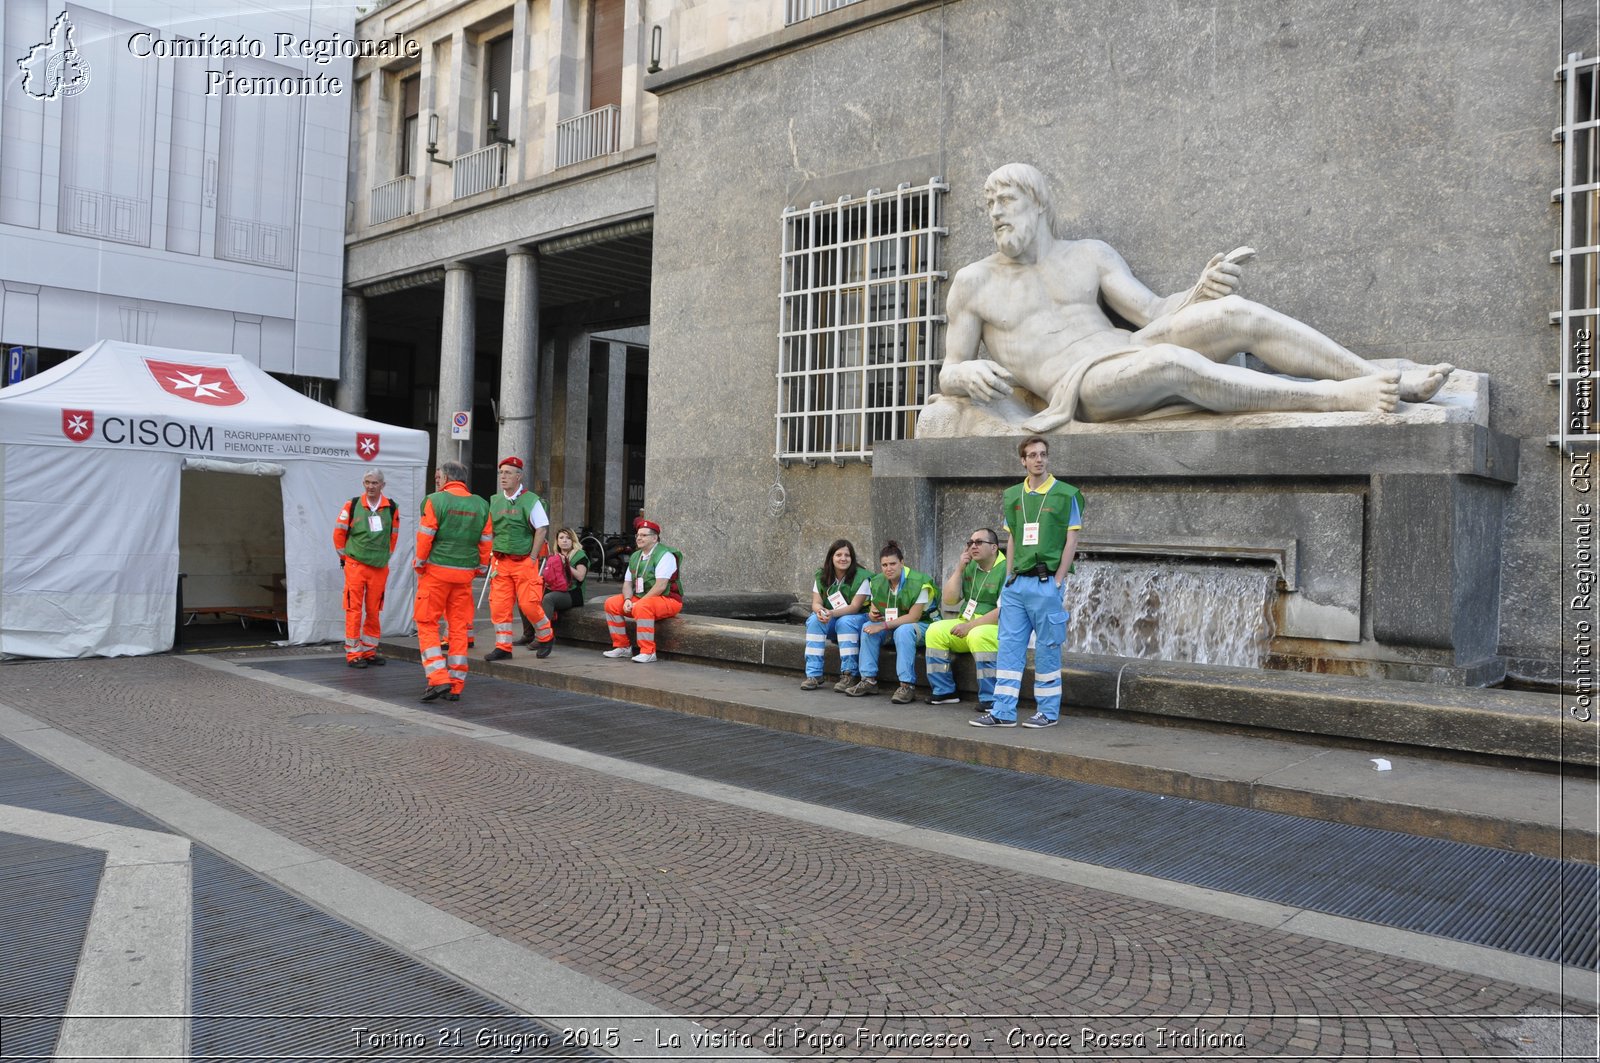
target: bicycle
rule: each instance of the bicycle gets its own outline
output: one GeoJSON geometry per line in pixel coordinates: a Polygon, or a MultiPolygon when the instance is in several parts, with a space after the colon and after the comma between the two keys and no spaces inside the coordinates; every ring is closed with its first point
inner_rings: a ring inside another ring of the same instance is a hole
{"type": "Polygon", "coordinates": [[[604,575],[606,571],[606,554],[602,540],[586,527],[579,530],[579,546],[588,558],[588,565],[589,571],[598,575],[604,575]]]}

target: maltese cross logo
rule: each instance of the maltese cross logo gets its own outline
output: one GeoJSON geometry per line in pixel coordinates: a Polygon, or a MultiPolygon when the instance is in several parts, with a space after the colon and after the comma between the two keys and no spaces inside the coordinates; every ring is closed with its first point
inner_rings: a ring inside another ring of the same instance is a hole
{"type": "Polygon", "coordinates": [[[214,406],[228,406],[242,403],[246,397],[225,368],[177,363],[146,359],[145,363],[157,383],[168,393],[202,404],[214,406]]]}
{"type": "Polygon", "coordinates": [[[356,447],[357,455],[364,460],[370,461],[375,459],[379,452],[379,434],[372,434],[356,433],[356,447]]]}
{"type": "Polygon", "coordinates": [[[90,72],[88,61],[76,47],[74,39],[75,28],[64,9],[51,26],[49,39],[30,48],[26,56],[18,59],[16,65],[22,73],[21,89],[27,97],[43,101],[78,95],[88,87],[90,72]]]}
{"type": "Polygon", "coordinates": [[[94,413],[90,410],[61,409],[62,433],[73,442],[80,442],[86,439],[92,434],[94,423],[94,413]]]}

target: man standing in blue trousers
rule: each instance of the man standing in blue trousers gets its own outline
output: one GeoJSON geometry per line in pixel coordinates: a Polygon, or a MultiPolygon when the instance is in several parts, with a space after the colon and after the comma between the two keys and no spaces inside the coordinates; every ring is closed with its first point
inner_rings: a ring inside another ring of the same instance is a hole
{"type": "Polygon", "coordinates": [[[1006,584],[1000,598],[999,641],[994,704],[991,711],[969,722],[977,727],[1014,727],[1017,722],[1017,708],[1030,633],[1034,636],[1034,694],[1037,712],[1022,725],[1037,728],[1056,726],[1060,716],[1062,651],[1068,618],[1063,602],[1065,578],[1072,568],[1082,521],[1083,497],[1077,488],[1055,479],[1047,470],[1049,445],[1042,437],[1032,436],[1017,448],[1027,475],[1023,482],[1005,491],[1002,516],[1010,536],[1006,584]]]}

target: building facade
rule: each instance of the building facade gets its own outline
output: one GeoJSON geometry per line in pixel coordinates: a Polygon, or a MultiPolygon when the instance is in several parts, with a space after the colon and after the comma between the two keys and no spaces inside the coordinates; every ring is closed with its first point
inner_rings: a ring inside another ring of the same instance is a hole
{"type": "Polygon", "coordinates": [[[707,20],[707,6],[661,0],[476,0],[463,4],[397,0],[367,13],[357,30],[363,36],[417,41],[416,59],[358,61],[350,162],[350,211],[346,240],[344,409],[433,431],[438,455],[464,458],[474,470],[474,486],[490,490],[494,465],[503,454],[530,455],[530,480],[550,501],[555,522],[616,534],[644,505],[656,169],[656,100],[642,89],[648,67],[679,58],[663,44],[684,35],[714,48],[741,32],[740,4],[716,4],[721,19],[707,20]],[[464,414],[470,439],[451,429],[464,414]]]}
{"type": "MultiPolygon", "coordinates": [[[[1596,54],[1594,15],[1555,2],[1362,6],[1256,2],[1201,6],[1158,0],[1123,5],[1032,0],[865,0],[826,12],[786,11],[788,25],[670,65],[645,82],[658,101],[647,505],[685,549],[698,586],[804,590],[827,542],[844,535],[869,554],[889,525],[874,509],[871,451],[883,441],[914,437],[916,412],[935,385],[946,278],[994,249],[980,194],[986,174],[1007,161],[1030,161],[1051,177],[1063,235],[1107,240],[1157,293],[1186,289],[1212,254],[1248,244],[1261,252],[1247,270],[1247,295],[1314,325],[1365,357],[1446,361],[1490,376],[1489,430],[1516,441],[1520,460],[1492,527],[1447,526],[1444,537],[1496,536],[1498,590],[1473,606],[1510,673],[1549,682],[1562,676],[1567,531],[1558,516],[1574,504],[1572,453],[1595,443],[1591,424],[1568,439],[1563,426],[1590,398],[1572,354],[1594,323],[1593,196],[1593,70],[1567,106],[1559,70],[1570,53],[1596,54]],[[1550,132],[1564,122],[1574,106],[1566,148],[1550,132]]],[[[1332,483],[1327,492],[1351,494],[1357,539],[1380,499],[1362,487],[1332,483]]],[[[940,530],[931,555],[907,559],[940,570],[964,527],[940,530]]],[[[1125,486],[1113,475],[1096,485],[1103,501],[1125,486]]],[[[1073,477],[1071,434],[1056,466],[1073,477]]],[[[1441,558],[1438,581],[1458,579],[1441,558]]]]}

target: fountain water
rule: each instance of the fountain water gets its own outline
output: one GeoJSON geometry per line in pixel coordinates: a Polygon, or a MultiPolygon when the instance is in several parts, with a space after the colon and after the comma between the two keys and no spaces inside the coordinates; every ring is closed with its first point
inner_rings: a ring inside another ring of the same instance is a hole
{"type": "Polygon", "coordinates": [[[1178,562],[1154,559],[1091,560],[1078,560],[1076,573],[1068,582],[1067,606],[1071,616],[1066,646],[1071,652],[1260,668],[1274,633],[1270,605],[1276,586],[1271,567],[1227,562],[1178,562]]]}

